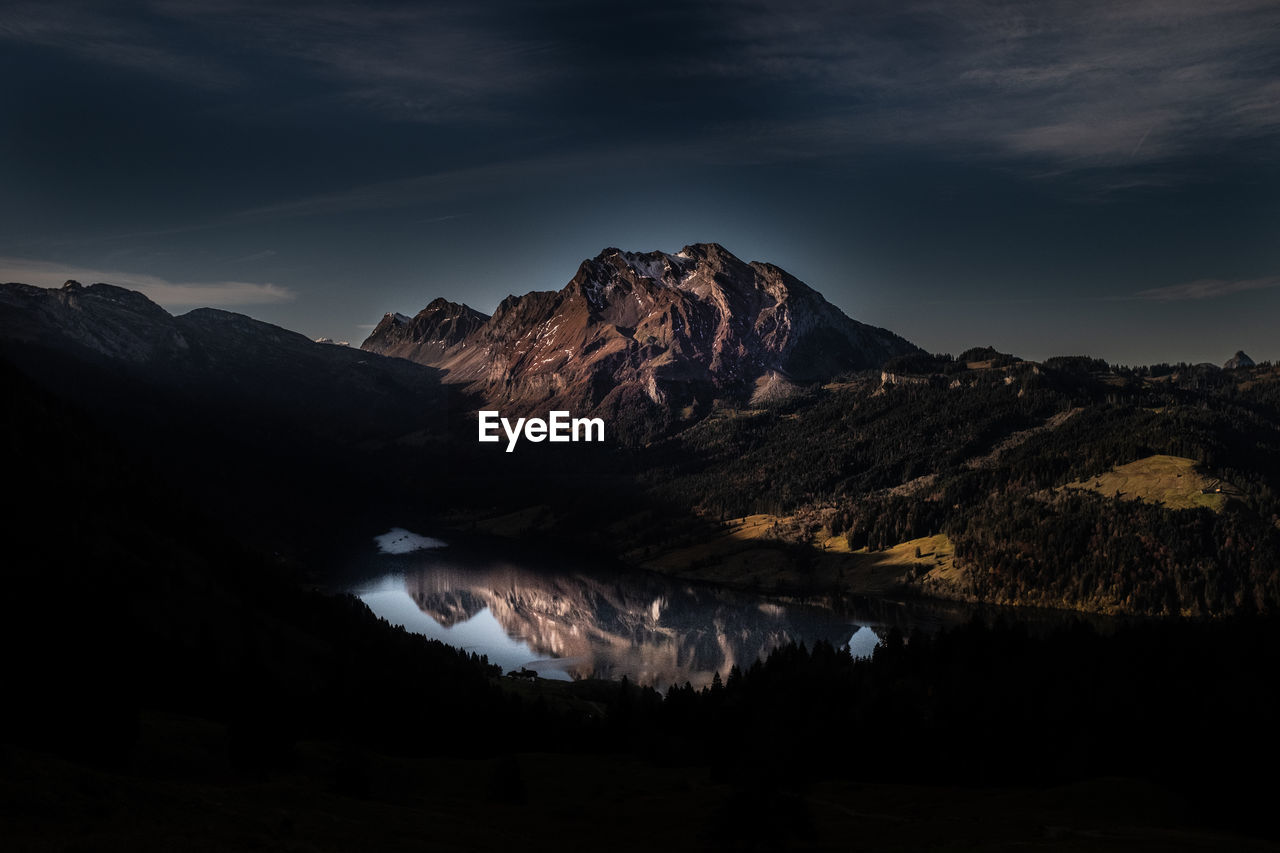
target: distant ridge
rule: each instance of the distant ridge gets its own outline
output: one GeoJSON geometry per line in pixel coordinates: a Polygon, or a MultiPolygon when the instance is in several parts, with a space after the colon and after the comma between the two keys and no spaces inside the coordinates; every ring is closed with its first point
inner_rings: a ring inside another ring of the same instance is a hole
{"type": "Polygon", "coordinates": [[[14,283],[0,284],[0,356],[59,393],[127,417],[174,395],[212,424],[236,421],[268,443],[276,441],[265,423],[286,423],[310,433],[344,437],[409,433],[429,422],[442,430],[445,393],[434,370],[397,360],[376,358],[355,348],[311,341],[303,335],[233,312],[203,307],[175,317],[141,293],[101,282],[85,286],[70,280],[58,289],[14,283]],[[145,396],[146,408],[128,397],[136,393],[145,396]]]}
{"type": "Polygon", "coordinates": [[[1232,369],[1252,367],[1255,366],[1255,362],[1246,354],[1242,350],[1236,352],[1234,356],[1226,361],[1223,366],[1224,369],[1232,369]]]}

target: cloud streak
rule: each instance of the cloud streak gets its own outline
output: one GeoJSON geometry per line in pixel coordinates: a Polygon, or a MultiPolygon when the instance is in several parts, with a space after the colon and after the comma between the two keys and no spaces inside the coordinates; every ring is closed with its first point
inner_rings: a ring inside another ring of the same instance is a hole
{"type": "Polygon", "coordinates": [[[1223,142],[1273,136],[1280,130],[1280,85],[1274,81],[1280,53],[1274,34],[1280,25],[1280,7],[1268,0],[1233,0],[1211,4],[1158,0],[1116,3],[1081,0],[1029,3],[960,2],[941,4],[927,0],[856,4],[813,2],[784,9],[754,0],[731,0],[720,7],[730,26],[730,43],[707,63],[705,71],[739,79],[764,79],[816,89],[849,109],[849,122],[861,136],[926,146],[961,146],[995,155],[1031,158],[1074,169],[1152,163],[1196,154],[1223,142]]]}
{"type": "Polygon", "coordinates": [[[386,3],[353,4],[323,0],[306,4],[304,12],[294,4],[199,0],[164,0],[154,5],[158,12],[183,25],[210,32],[231,43],[249,47],[261,55],[286,61],[296,71],[325,80],[340,99],[398,120],[432,122],[491,120],[511,108],[506,103],[542,85],[557,74],[554,66],[545,61],[546,44],[499,26],[504,16],[461,3],[408,4],[386,3]]]}
{"type": "Polygon", "coordinates": [[[689,142],[737,118],[767,140],[788,138],[787,148],[803,148],[813,127],[826,127],[825,146],[848,154],[872,145],[914,145],[952,154],[1035,161],[1052,173],[1157,164],[1219,152],[1226,144],[1280,135],[1280,41],[1280,6],[1270,0],[1225,0],[1211,4],[1182,0],[1039,0],[1035,2],[904,0],[801,0],[784,6],[765,0],[727,0],[691,6],[657,0],[640,8],[623,4],[607,14],[589,0],[559,0],[542,4],[351,4],[322,0],[304,6],[239,0],[157,0],[108,11],[94,4],[18,4],[5,12],[0,37],[202,86],[271,92],[281,79],[311,81],[305,100],[289,89],[276,92],[288,110],[349,105],[387,119],[448,125],[479,122],[594,139],[601,128],[644,136],[646,124],[689,142]]]}
{"type": "Polygon", "coordinates": [[[296,297],[292,290],[270,283],[255,283],[235,281],[175,282],[153,275],[95,269],[49,261],[0,256],[0,281],[20,282],[42,287],[58,287],[71,278],[86,284],[102,282],[138,291],[165,308],[220,307],[236,307],[290,302],[296,297]]]}
{"type": "Polygon", "coordinates": [[[1137,293],[1131,298],[1145,300],[1167,302],[1215,299],[1242,292],[1272,289],[1280,286],[1280,276],[1269,276],[1260,278],[1235,280],[1213,279],[1202,279],[1174,285],[1144,290],[1137,293]]]}
{"type": "Polygon", "coordinates": [[[324,0],[304,4],[210,0],[159,0],[111,7],[86,2],[65,4],[19,3],[8,9],[0,23],[0,39],[52,48],[83,59],[211,89],[271,89],[278,71],[324,83],[319,103],[340,102],[398,120],[434,123],[496,118],[510,107],[504,104],[541,85],[558,70],[541,57],[547,45],[494,27],[503,17],[459,4],[346,3],[324,0]]]}
{"type": "MultiPolygon", "coordinates": [[[[686,164],[726,162],[725,150],[715,141],[692,145],[676,143],[616,147],[493,162],[359,185],[333,192],[316,194],[241,211],[229,217],[228,222],[251,222],[313,216],[322,216],[454,202],[462,198],[472,201],[478,197],[499,196],[514,189],[559,178],[568,178],[605,169],[639,168],[656,164],[686,164]]],[[[456,214],[426,218],[422,222],[442,222],[472,214],[456,214]]]]}
{"type": "Polygon", "coordinates": [[[167,29],[151,21],[141,20],[127,7],[113,11],[104,6],[73,2],[54,6],[44,3],[16,3],[6,8],[0,22],[0,41],[18,42],[53,49],[90,61],[213,90],[226,89],[244,81],[244,76],[230,65],[211,56],[192,53],[174,45],[167,29]]]}

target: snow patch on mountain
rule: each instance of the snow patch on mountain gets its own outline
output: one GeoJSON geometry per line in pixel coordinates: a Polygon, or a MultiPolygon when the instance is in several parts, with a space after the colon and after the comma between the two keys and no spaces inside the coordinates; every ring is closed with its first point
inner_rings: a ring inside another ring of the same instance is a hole
{"type": "Polygon", "coordinates": [[[397,555],[410,553],[418,551],[446,547],[446,543],[440,540],[414,533],[403,528],[396,527],[386,533],[373,537],[380,553],[397,555]]]}

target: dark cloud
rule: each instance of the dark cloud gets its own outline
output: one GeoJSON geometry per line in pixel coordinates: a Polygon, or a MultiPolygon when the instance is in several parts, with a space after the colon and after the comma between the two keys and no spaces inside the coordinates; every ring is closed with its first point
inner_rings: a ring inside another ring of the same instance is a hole
{"type": "Polygon", "coordinates": [[[163,22],[145,14],[146,8],[127,4],[118,6],[90,3],[53,3],[30,2],[9,4],[0,17],[0,41],[50,48],[86,60],[209,89],[225,89],[248,81],[232,64],[219,57],[192,53],[163,22]]]}
{"type": "Polygon", "coordinates": [[[400,4],[353,4],[328,0],[300,5],[251,2],[210,2],[206,0],[165,0],[155,6],[158,13],[175,22],[211,33],[219,42],[287,62],[298,74],[311,75],[331,86],[331,95],[398,120],[437,122],[493,117],[513,109],[521,96],[554,80],[556,69],[545,60],[546,45],[494,27],[495,17],[481,6],[460,3],[400,4]]]}
{"type": "Polygon", "coordinates": [[[165,0],[132,6],[31,4],[12,7],[0,28],[0,38],[61,49],[82,57],[204,86],[272,87],[274,71],[312,80],[315,105],[343,102],[395,121],[506,123],[525,132],[572,132],[611,146],[619,133],[644,138],[709,135],[711,145],[726,128],[749,127],[751,133],[730,135],[744,151],[821,156],[877,144],[910,144],[1055,164],[1057,168],[1117,168],[1195,155],[1233,140],[1274,137],[1280,128],[1280,7],[1269,0],[1230,0],[1224,3],[1146,2],[806,2],[782,4],[745,0],[693,5],[554,2],[535,4],[298,4],[165,0]]]}
{"type": "Polygon", "coordinates": [[[859,124],[859,137],[982,150],[993,156],[1020,156],[1085,167],[1168,160],[1232,140],[1274,136],[1280,128],[1280,44],[1274,36],[1280,24],[1280,7],[1268,0],[1236,0],[1224,3],[1156,2],[937,3],[908,1],[887,3],[805,3],[783,6],[756,2],[726,3],[734,45],[708,61],[709,69],[730,78],[770,77],[809,85],[857,108],[849,121],[859,124]]]}
{"type": "MultiPolygon", "coordinates": [[[[808,277],[844,308],[898,328],[931,348],[967,345],[966,325],[1032,339],[1059,318],[999,314],[979,306],[1088,305],[1172,315],[1224,294],[1256,291],[1253,302],[1266,302],[1280,258],[1273,233],[1280,188],[1280,6],[1270,0],[1003,1],[993,0],[614,2],[250,2],[246,0],[136,0],[128,2],[9,3],[0,17],[0,157],[0,253],[88,270],[126,270],[161,281],[235,284],[250,269],[305,299],[258,303],[272,319],[332,337],[352,337],[353,323],[442,294],[489,307],[508,292],[563,285],[581,257],[611,244],[649,250],[711,239],[808,277]],[[966,316],[928,316],[921,305],[974,305],[966,316]]],[[[1156,348],[1161,336],[1154,331],[1131,339],[1156,348]]]]}

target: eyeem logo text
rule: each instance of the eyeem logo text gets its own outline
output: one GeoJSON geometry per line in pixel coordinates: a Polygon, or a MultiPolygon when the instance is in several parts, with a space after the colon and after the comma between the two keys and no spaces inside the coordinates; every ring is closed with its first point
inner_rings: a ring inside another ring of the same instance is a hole
{"type": "Polygon", "coordinates": [[[499,442],[501,438],[500,430],[505,432],[508,442],[506,452],[512,452],[521,436],[531,442],[540,442],[546,440],[553,442],[604,442],[604,421],[600,418],[571,418],[569,411],[550,411],[548,420],[537,418],[518,418],[513,424],[509,419],[501,417],[499,411],[481,410],[479,414],[479,442],[499,442]]]}

